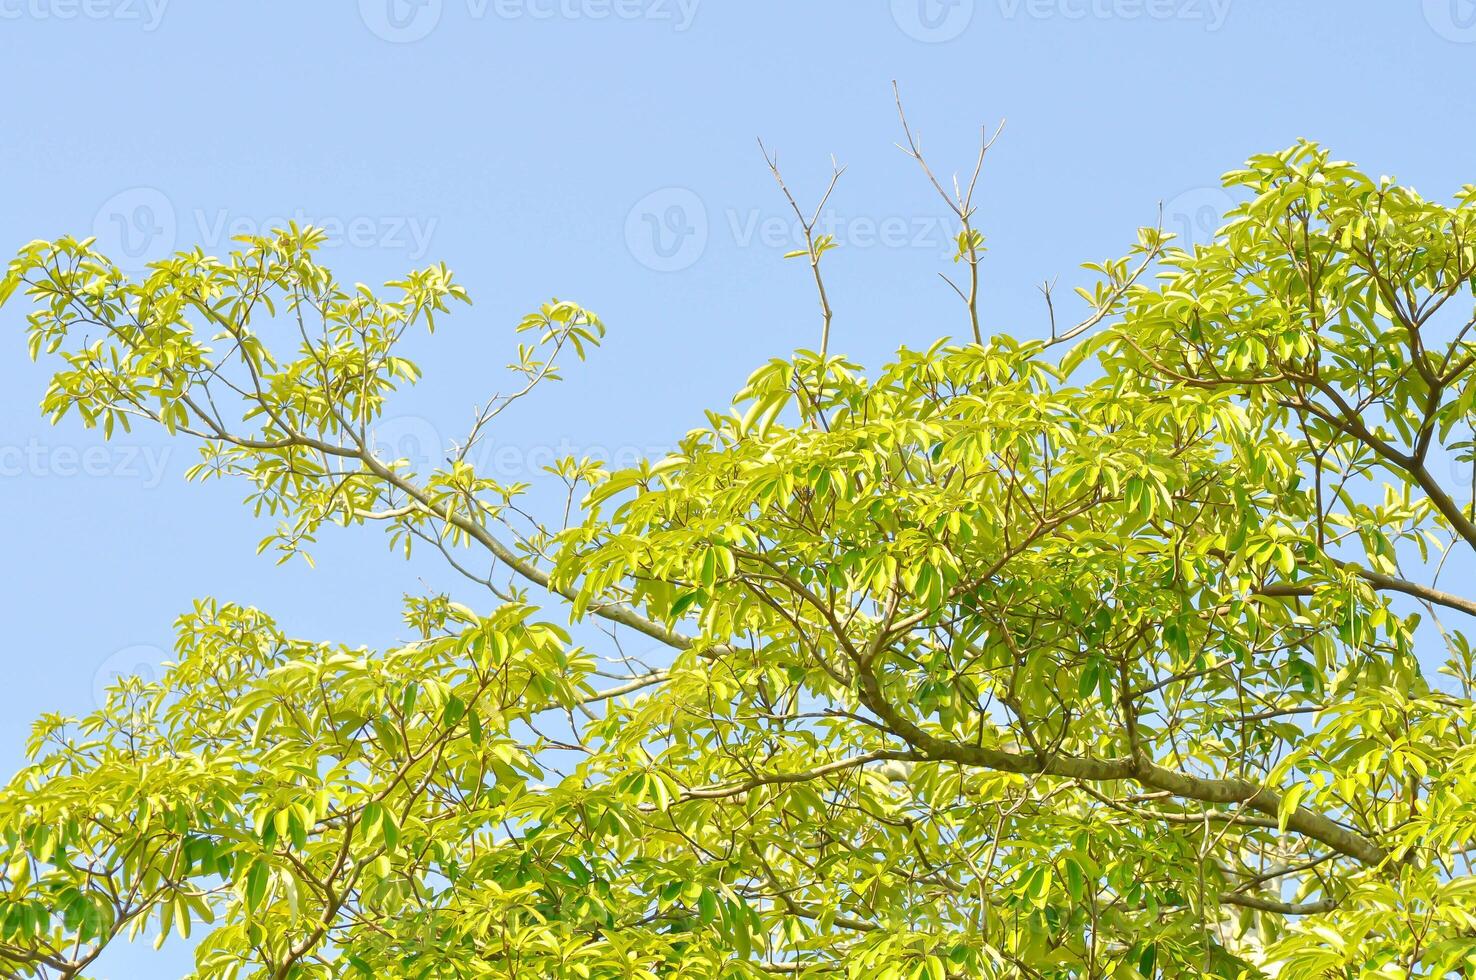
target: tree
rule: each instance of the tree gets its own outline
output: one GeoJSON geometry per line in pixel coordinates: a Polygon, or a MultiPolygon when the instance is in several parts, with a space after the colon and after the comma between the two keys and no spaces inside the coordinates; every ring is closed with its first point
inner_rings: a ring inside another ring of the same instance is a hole
{"type": "MultiPolygon", "coordinates": [[[[516,392],[488,403],[467,440],[427,473],[376,453],[372,432],[395,391],[420,377],[396,343],[468,298],[443,266],[417,271],[380,294],[343,286],[313,256],[322,234],[296,227],[251,239],[224,259],[186,251],[130,280],[86,241],[32,242],[8,268],[0,298],[30,297],[30,351],[61,359],[43,409],[111,432],[143,419],[201,447],[192,477],[244,480],[252,506],[281,520],[262,548],[303,554],[323,525],[382,524],[395,548],[434,547],[481,590],[475,606],[438,594],[405,599],[417,642],[377,652],[288,638],[264,612],[204,599],[179,620],[176,661],[160,681],[121,680],[95,715],[38,721],[27,766],[1,795],[0,961],[9,977],[77,977],[118,934],[209,929],[198,950],[199,977],[1180,977],[1464,977],[1476,968],[1476,905],[1469,859],[1476,819],[1476,660],[1461,626],[1476,600],[1438,588],[1439,567],[1469,561],[1476,538],[1471,492],[1442,477],[1449,461],[1471,464],[1476,397],[1471,291],[1476,279],[1476,187],[1443,206],[1302,143],[1225,176],[1243,198],[1213,242],[1185,252],[1146,228],[1128,258],[1100,264],[1089,318],[1042,341],[977,337],[899,353],[873,373],[827,350],[769,362],[671,456],[612,473],[585,459],[558,462],[572,517],[536,523],[519,504],[525,489],[476,472],[466,449],[521,398],[602,340],[602,323],[580,305],[554,300],[523,320],[516,392]],[[671,651],[664,661],[611,677],[617,642],[634,633],[671,651]]],[[[981,241],[961,190],[959,254],[976,284],[981,241]]],[[[829,336],[821,263],[832,242],[806,236],[829,336]]],[[[960,289],[977,332],[977,291],[960,289]]]]}

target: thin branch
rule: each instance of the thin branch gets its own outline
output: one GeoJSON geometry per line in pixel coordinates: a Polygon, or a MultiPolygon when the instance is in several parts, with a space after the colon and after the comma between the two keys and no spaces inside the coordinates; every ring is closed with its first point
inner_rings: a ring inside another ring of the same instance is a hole
{"type": "Polygon", "coordinates": [[[832,174],[828,185],[812,215],[807,218],[784,180],[778,167],[777,152],[771,155],[760,138],[758,144],[766,163],[798,220],[805,240],[806,250],[817,290],[823,318],[820,352],[822,379],[823,384],[824,361],[827,355],[833,317],[833,313],[820,269],[820,260],[825,248],[818,247],[814,233],[824,209],[845,169],[832,158],[832,174]]]}
{"type": "Polygon", "coordinates": [[[907,145],[896,144],[919,164],[931,184],[957,217],[961,226],[959,256],[967,259],[969,270],[969,289],[966,293],[945,276],[943,278],[966,303],[974,342],[982,345],[982,333],[979,321],[978,303],[980,290],[979,267],[982,250],[982,238],[976,234],[973,225],[975,207],[973,201],[986,155],[1002,131],[1005,123],[1002,119],[991,136],[986,127],[981,127],[980,147],[972,173],[967,184],[960,187],[957,175],[953,176],[953,192],[947,191],[935,175],[923,156],[918,138],[914,136],[903,107],[898,84],[894,79],[892,85],[895,103],[907,145]]]}

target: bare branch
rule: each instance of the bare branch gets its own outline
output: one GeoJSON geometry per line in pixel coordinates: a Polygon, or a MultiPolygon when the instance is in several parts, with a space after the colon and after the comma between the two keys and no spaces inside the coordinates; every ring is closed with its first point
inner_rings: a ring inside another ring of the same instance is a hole
{"type": "Polygon", "coordinates": [[[969,289],[967,294],[944,275],[945,280],[964,301],[967,307],[974,343],[982,343],[982,333],[978,316],[979,282],[979,265],[982,252],[982,238],[976,234],[972,224],[975,208],[973,201],[986,155],[1002,131],[1004,124],[1002,119],[992,136],[985,127],[981,127],[980,149],[970,179],[966,185],[960,186],[957,175],[953,176],[953,190],[951,195],[937,178],[923,156],[918,138],[914,136],[903,107],[898,84],[894,79],[892,84],[895,103],[907,145],[897,144],[899,148],[918,163],[932,185],[957,217],[961,225],[960,242],[960,257],[965,258],[969,266],[969,289]]]}

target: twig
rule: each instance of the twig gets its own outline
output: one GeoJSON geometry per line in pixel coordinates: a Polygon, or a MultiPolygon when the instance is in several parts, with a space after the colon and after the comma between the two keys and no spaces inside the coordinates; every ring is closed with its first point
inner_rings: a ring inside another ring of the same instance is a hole
{"type": "Polygon", "coordinates": [[[967,305],[974,342],[982,345],[982,333],[979,322],[978,308],[979,290],[979,266],[982,250],[982,237],[975,232],[972,221],[975,209],[973,200],[986,155],[1005,125],[1003,119],[991,136],[986,127],[981,127],[981,145],[972,174],[966,186],[960,187],[957,176],[953,176],[953,193],[949,193],[938,180],[924,158],[918,140],[913,134],[904,111],[897,82],[892,83],[895,102],[907,145],[896,144],[919,164],[930,182],[961,222],[960,257],[966,257],[969,265],[969,288],[967,294],[946,276],[942,276],[967,305]]]}

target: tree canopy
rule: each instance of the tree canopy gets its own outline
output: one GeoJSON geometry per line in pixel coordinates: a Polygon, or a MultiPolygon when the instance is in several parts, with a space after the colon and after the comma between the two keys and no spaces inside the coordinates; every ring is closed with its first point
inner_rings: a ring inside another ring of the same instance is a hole
{"type": "Polygon", "coordinates": [[[288,637],[264,611],[204,598],[178,620],[175,659],[159,680],[121,679],[95,714],[38,720],[24,767],[0,794],[0,974],[76,978],[120,935],[196,936],[199,978],[855,978],[1447,977],[1476,975],[1476,700],[1468,625],[1476,595],[1441,589],[1438,574],[1476,558],[1474,490],[1448,475],[1471,464],[1476,413],[1476,187],[1441,205],[1302,142],[1224,176],[1240,202],[1212,242],[1186,250],[1147,227],[1126,257],[1094,265],[1089,317],[1044,339],[980,335],[976,217],[967,191],[953,196],[970,337],[907,350],[872,370],[834,353],[821,264],[834,243],[808,233],[801,253],[820,288],[823,343],[765,364],[669,456],[614,473],[585,458],[555,464],[571,506],[547,520],[528,514],[527,488],[478,472],[468,451],[528,394],[603,341],[602,321],[579,304],[554,299],[518,323],[517,387],[487,403],[469,436],[429,467],[377,451],[374,427],[419,372],[399,344],[469,299],[444,265],[416,271],[378,291],[342,284],[315,258],[322,232],[297,226],[245,240],[224,258],[184,251],[131,279],[87,241],[31,242],[0,279],[0,301],[28,299],[30,352],[57,363],[42,409],[107,432],[152,423],[200,447],[191,478],[235,480],[276,529],[261,544],[285,560],[308,551],[324,525],[380,525],[396,550],[434,549],[470,580],[467,595],[407,595],[413,643],[375,651],[288,637]],[[630,637],[668,652],[652,662],[620,652],[630,637]]]}

